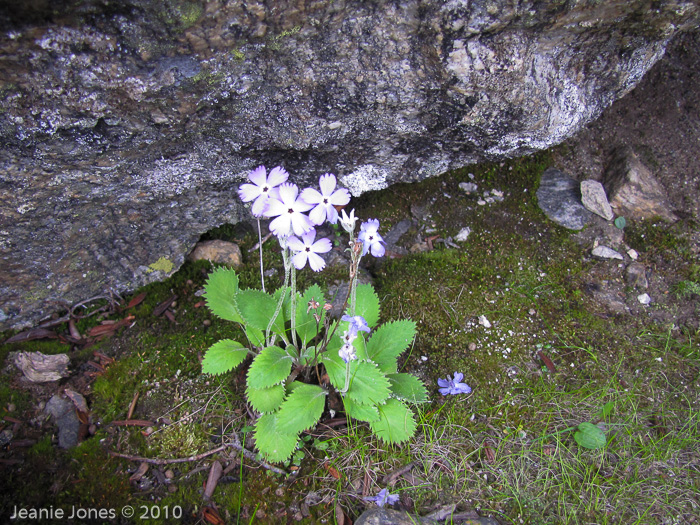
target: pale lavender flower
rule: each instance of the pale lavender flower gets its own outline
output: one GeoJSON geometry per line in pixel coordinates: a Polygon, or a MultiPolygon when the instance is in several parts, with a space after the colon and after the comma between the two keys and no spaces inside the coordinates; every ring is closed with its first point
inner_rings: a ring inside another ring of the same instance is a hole
{"type": "Polygon", "coordinates": [[[379,222],[377,219],[371,219],[362,223],[358,238],[363,244],[362,256],[366,255],[369,250],[374,257],[381,257],[385,254],[385,250],[383,238],[378,234],[379,222]]]}
{"type": "Polygon", "coordinates": [[[270,224],[270,229],[277,237],[285,237],[291,235],[292,230],[296,236],[300,236],[312,229],[313,225],[309,219],[304,213],[312,208],[312,205],[307,203],[297,195],[299,191],[296,185],[289,183],[285,183],[278,187],[279,198],[270,198],[268,206],[264,216],[271,217],[277,217],[270,224]]]}
{"type": "Polygon", "coordinates": [[[351,335],[353,339],[356,338],[358,331],[364,331],[369,333],[371,330],[366,320],[361,316],[353,316],[345,315],[341,317],[341,321],[345,321],[350,323],[348,331],[351,335]]]}
{"type": "Polygon", "coordinates": [[[399,498],[399,495],[393,495],[388,492],[386,488],[380,491],[377,496],[369,497],[365,497],[364,500],[374,502],[380,507],[382,507],[387,504],[392,505],[398,502],[399,498]]]}
{"type": "Polygon", "coordinates": [[[464,376],[462,373],[456,372],[455,371],[453,379],[437,379],[440,394],[447,395],[467,394],[471,393],[471,388],[465,383],[461,382],[464,376]]]}
{"type": "Polygon", "coordinates": [[[251,210],[254,216],[259,217],[265,214],[269,204],[270,198],[274,198],[278,196],[278,192],[277,187],[286,181],[289,175],[283,168],[279,166],[272,169],[268,176],[265,166],[260,166],[250,173],[248,177],[252,184],[242,184],[238,190],[239,196],[243,202],[255,201],[251,210]]]}
{"type": "Polygon", "coordinates": [[[313,228],[302,235],[301,239],[293,236],[289,237],[287,241],[287,246],[295,253],[292,258],[293,265],[299,270],[303,268],[308,261],[310,268],[317,272],[322,270],[325,266],[325,262],[319,254],[326,253],[332,249],[332,244],[329,239],[325,238],[320,239],[314,242],[316,232],[313,228]]]}
{"type": "Polygon", "coordinates": [[[349,363],[349,362],[357,359],[356,351],[353,345],[345,343],[340,349],[338,353],[341,358],[345,363],[349,363]]]}
{"type": "Polygon", "coordinates": [[[338,221],[338,213],[334,206],[343,206],[349,203],[350,199],[350,194],[347,189],[341,188],[336,190],[336,178],[333,174],[327,173],[320,177],[319,182],[320,192],[312,188],[307,188],[302,191],[301,198],[314,206],[308,216],[315,225],[320,225],[326,220],[334,225],[338,221]]]}

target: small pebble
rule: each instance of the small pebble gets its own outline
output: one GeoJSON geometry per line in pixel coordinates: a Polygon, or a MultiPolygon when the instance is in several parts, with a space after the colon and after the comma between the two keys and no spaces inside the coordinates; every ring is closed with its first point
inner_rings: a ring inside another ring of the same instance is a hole
{"type": "Polygon", "coordinates": [[[167,479],[173,479],[175,475],[173,470],[171,469],[167,469],[164,474],[167,479]]]}
{"type": "Polygon", "coordinates": [[[649,305],[651,302],[651,297],[646,293],[639,295],[637,298],[640,303],[644,305],[649,305]]]}
{"type": "Polygon", "coordinates": [[[97,431],[97,427],[95,424],[91,424],[88,428],[88,431],[90,435],[95,435],[95,434],[97,431]]]}
{"type": "Polygon", "coordinates": [[[8,403],[7,406],[7,411],[10,412],[14,412],[16,409],[16,405],[13,403],[8,403]]]}
{"type": "Polygon", "coordinates": [[[476,343],[472,342],[471,341],[468,345],[468,350],[471,351],[475,351],[477,347],[476,343]]]}
{"type": "Polygon", "coordinates": [[[173,493],[177,492],[178,488],[176,485],[170,484],[172,485],[168,485],[168,492],[173,493]]]}
{"type": "Polygon", "coordinates": [[[203,325],[208,327],[209,326],[211,325],[211,321],[207,319],[203,321],[203,325]]]}

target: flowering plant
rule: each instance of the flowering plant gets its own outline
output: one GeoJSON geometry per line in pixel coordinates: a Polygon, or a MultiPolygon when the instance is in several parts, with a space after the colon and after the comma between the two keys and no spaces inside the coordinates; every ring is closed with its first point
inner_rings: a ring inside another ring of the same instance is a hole
{"type": "Polygon", "coordinates": [[[247,375],[246,399],[259,415],[255,425],[256,448],[270,461],[284,461],[294,453],[302,432],[316,426],[324,412],[327,396],[332,392],[340,394],[347,417],[367,422],[374,433],[385,442],[396,443],[409,439],[417,427],[408,403],[426,402],[428,393],[421,381],[411,374],[398,372],[397,359],[413,342],[417,325],[407,319],[379,325],[379,300],[371,285],[357,285],[359,261],[368,253],[380,258],[385,251],[377,219],[361,223],[359,234],[355,236],[356,219],[354,212],[338,214],[336,208],[349,204],[350,194],[346,189],[337,188],[335,175],[325,173],[319,180],[320,191],[310,188],[299,191],[296,185],[287,182],[289,174],[279,166],[268,172],[262,165],[249,175],[250,183],[240,185],[239,196],[245,202],[252,202],[252,214],[259,218],[271,218],[270,230],[279,239],[285,270],[284,284],[273,293],[266,293],[261,259],[262,290],[239,289],[236,271],[220,268],[211,273],[204,288],[207,306],[217,317],[241,324],[247,339],[246,344],[230,339],[219,341],[209,348],[202,362],[203,374],[221,374],[231,371],[252,356],[247,375]],[[296,272],[308,265],[314,271],[321,271],[326,265],[321,255],[333,249],[331,242],[324,238],[317,240],[315,227],[327,222],[340,225],[349,236],[349,290],[342,309],[345,314],[338,320],[327,315],[332,306],[327,303],[324,290],[316,283],[300,294],[296,287],[296,272]]]}

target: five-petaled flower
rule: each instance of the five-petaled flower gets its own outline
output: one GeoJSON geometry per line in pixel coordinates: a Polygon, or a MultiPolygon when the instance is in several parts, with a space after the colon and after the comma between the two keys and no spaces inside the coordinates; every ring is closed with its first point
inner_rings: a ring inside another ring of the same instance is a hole
{"type": "Polygon", "coordinates": [[[386,488],[384,488],[376,496],[370,497],[365,497],[364,500],[374,502],[380,507],[382,507],[386,504],[392,505],[399,501],[399,496],[390,494],[386,488]]]}
{"type": "Polygon", "coordinates": [[[250,173],[248,177],[252,184],[242,184],[238,189],[239,196],[243,202],[255,201],[251,210],[254,216],[259,217],[265,215],[271,198],[276,198],[278,195],[277,187],[288,180],[289,176],[285,169],[279,166],[272,169],[268,176],[265,166],[260,166],[250,173]]]}
{"type": "Polygon", "coordinates": [[[335,206],[343,206],[348,204],[350,200],[350,194],[348,190],[344,188],[336,189],[336,178],[334,174],[326,173],[320,177],[319,182],[320,192],[312,188],[307,188],[302,191],[301,198],[308,203],[314,205],[314,207],[309,214],[309,218],[315,225],[319,225],[327,220],[332,224],[336,224],[338,220],[338,215],[335,206]]]}
{"type": "Polygon", "coordinates": [[[313,207],[298,196],[299,189],[296,185],[289,183],[285,183],[278,187],[279,198],[270,198],[265,216],[270,217],[276,217],[269,225],[270,230],[278,237],[288,237],[293,231],[295,235],[300,236],[312,229],[313,226],[308,216],[303,213],[309,210],[313,207]]]}
{"type": "Polygon", "coordinates": [[[456,372],[455,371],[453,379],[437,379],[440,394],[447,395],[467,394],[471,393],[471,387],[465,383],[461,382],[464,376],[462,373],[456,372]]]}
{"type": "Polygon", "coordinates": [[[295,253],[291,259],[296,269],[300,270],[306,265],[307,261],[312,270],[317,272],[322,270],[325,266],[325,262],[319,254],[326,253],[332,249],[332,245],[329,239],[325,238],[320,239],[314,242],[316,232],[313,228],[302,235],[300,239],[293,236],[289,237],[287,241],[287,246],[295,253]]]}
{"type": "Polygon", "coordinates": [[[383,238],[378,234],[379,220],[375,219],[370,219],[362,224],[358,238],[363,244],[362,256],[366,255],[369,250],[374,257],[381,257],[384,255],[385,251],[383,238]]]}

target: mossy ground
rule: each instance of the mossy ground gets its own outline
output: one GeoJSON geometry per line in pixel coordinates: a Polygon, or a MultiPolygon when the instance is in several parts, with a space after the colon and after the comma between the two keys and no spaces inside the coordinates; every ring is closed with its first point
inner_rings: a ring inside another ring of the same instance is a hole
{"type": "MultiPolygon", "coordinates": [[[[382,321],[410,318],[418,324],[418,337],[400,365],[424,380],[433,401],[416,408],[420,429],[407,445],[389,447],[376,440],[361,424],[348,430],[316,429],[306,443],[297,474],[286,480],[273,475],[231,449],[204,460],[151,467],[141,481],[128,482],[138,463],[110,457],[108,451],[159,458],[185,457],[215,448],[226,433],[246,430],[251,421],[244,402],[244,369],[216,378],[201,376],[199,362],[206,349],[221,338],[240,336],[235,327],[210,315],[199,293],[212,266],[208,262],[186,263],[171,279],[144,287],[146,298],[140,305],[111,317],[136,316],[132,325],[90,347],[73,347],[53,340],[0,346],[3,358],[9,351],[69,352],[76,371],[98,350],[116,360],[84,389],[97,433],[70,452],[59,451],[50,435],[51,423],[28,425],[22,431],[38,440],[31,448],[6,450],[3,457],[23,461],[5,468],[3,513],[14,503],[119,507],[125,504],[183,508],[183,518],[171,522],[196,522],[203,505],[202,486],[213,458],[232,467],[211,500],[227,522],[292,522],[301,515],[305,522],[333,522],[337,505],[354,518],[369,505],[361,498],[385,487],[384,476],[413,461],[411,473],[397,478],[389,490],[401,496],[400,507],[422,514],[453,504],[457,511],[473,509],[507,523],[657,523],[691,523],[699,509],[700,432],[698,327],[700,271],[686,238],[698,226],[688,219],[672,226],[656,222],[632,222],[625,231],[625,240],[668,288],[662,300],[628,314],[610,313],[590,292],[592,277],[620,273],[615,264],[593,260],[571,234],[548,221],[535,205],[537,180],[552,158],[546,153],[501,164],[474,166],[417,184],[396,185],[353,201],[358,217],[381,219],[383,234],[404,219],[413,220],[390,259],[372,260],[369,268],[382,304],[382,321]],[[606,429],[607,447],[597,450],[582,449],[573,438],[575,426],[583,422],[599,423],[606,429]],[[435,381],[461,371],[474,391],[468,396],[441,397],[435,381]],[[431,236],[451,237],[467,225],[473,232],[457,249],[435,242],[432,250],[416,253],[405,250],[431,236]],[[476,181],[480,190],[501,190],[505,200],[485,205],[458,189],[459,182],[476,181]],[[141,427],[111,426],[111,421],[124,419],[135,394],[139,395],[133,417],[154,422],[152,434],[141,427]],[[152,315],[155,307],[175,293],[174,321],[152,315]],[[489,329],[478,322],[482,315],[491,323],[489,329]],[[552,371],[539,352],[552,359],[552,371]]],[[[28,421],[40,414],[35,404],[61,388],[58,384],[38,392],[27,391],[10,370],[0,385],[1,413],[28,421]]],[[[260,287],[257,251],[249,252],[258,236],[247,224],[221,227],[205,236],[239,242],[245,259],[239,273],[241,288],[260,287]]],[[[275,242],[266,242],[262,251],[270,288],[284,275],[275,242]]],[[[302,289],[320,278],[325,286],[344,279],[344,269],[335,267],[318,274],[302,271],[298,282],[302,289]]],[[[622,300],[634,304],[637,290],[621,287],[622,300]]],[[[77,324],[83,334],[98,322],[94,317],[77,324]]]]}

